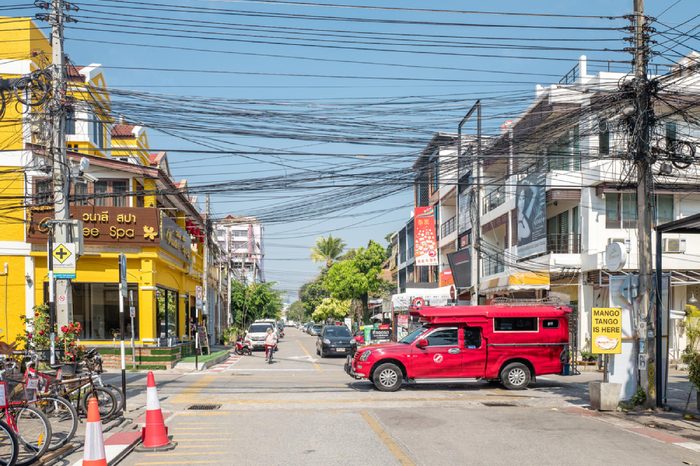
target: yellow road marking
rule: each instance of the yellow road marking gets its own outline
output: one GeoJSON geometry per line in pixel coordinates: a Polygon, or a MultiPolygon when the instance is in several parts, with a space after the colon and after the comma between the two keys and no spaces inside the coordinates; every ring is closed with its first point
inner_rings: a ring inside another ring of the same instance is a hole
{"type": "Polygon", "coordinates": [[[193,398],[200,394],[203,390],[211,384],[216,378],[212,375],[207,375],[201,377],[192,383],[180,393],[172,398],[171,402],[178,403],[191,403],[193,398]]]}
{"type": "Polygon", "coordinates": [[[141,466],[162,465],[167,465],[190,464],[214,464],[218,462],[214,461],[196,461],[186,460],[184,461],[158,461],[144,462],[136,463],[136,466],[141,466]]]}
{"type": "MultiPolygon", "coordinates": [[[[344,398],[331,399],[239,399],[224,397],[219,397],[216,401],[222,404],[244,405],[299,404],[317,404],[352,403],[387,402],[473,402],[496,401],[498,397],[461,397],[457,398],[449,397],[414,397],[374,398],[365,398],[343,399],[344,398]]],[[[211,411],[207,412],[195,411],[184,411],[177,414],[181,416],[205,416],[226,415],[231,413],[225,411],[211,411]]]]}
{"type": "MultiPolygon", "coordinates": [[[[300,340],[297,340],[298,345],[300,346],[302,350],[306,355],[308,357],[313,360],[313,357],[302,344],[300,340]]],[[[315,362],[313,364],[315,370],[320,372],[321,368],[319,364],[315,362]]]]}
{"type": "Polygon", "coordinates": [[[207,455],[224,455],[228,453],[223,451],[189,452],[185,452],[169,451],[171,452],[149,453],[143,455],[146,457],[166,457],[175,455],[180,456],[188,456],[195,455],[202,456],[203,454],[207,455]]]}
{"type": "Polygon", "coordinates": [[[203,444],[199,443],[191,445],[182,445],[180,442],[181,439],[178,439],[179,444],[178,442],[177,450],[188,449],[200,449],[202,448],[217,447],[221,445],[213,444],[203,444]]]}
{"type": "Polygon", "coordinates": [[[404,466],[415,466],[415,464],[399,445],[396,442],[384,429],[377,420],[367,411],[362,411],[361,414],[370,427],[377,435],[394,457],[404,466]]]}

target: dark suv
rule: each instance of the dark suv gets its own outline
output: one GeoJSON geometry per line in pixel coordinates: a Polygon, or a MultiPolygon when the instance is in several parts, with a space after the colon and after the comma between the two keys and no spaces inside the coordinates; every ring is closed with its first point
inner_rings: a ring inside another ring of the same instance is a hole
{"type": "Polygon", "coordinates": [[[353,348],[352,341],[352,335],[346,326],[342,325],[338,326],[330,325],[326,325],[319,334],[317,339],[316,350],[317,354],[324,358],[328,355],[335,354],[344,356],[351,353],[353,348]]]}

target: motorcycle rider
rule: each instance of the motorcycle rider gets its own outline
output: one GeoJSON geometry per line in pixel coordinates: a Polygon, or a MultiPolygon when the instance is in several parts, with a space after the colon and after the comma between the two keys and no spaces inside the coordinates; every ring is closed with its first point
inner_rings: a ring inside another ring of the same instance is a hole
{"type": "Polygon", "coordinates": [[[277,337],[274,332],[272,328],[268,328],[267,333],[265,340],[265,352],[266,360],[272,358],[272,354],[274,351],[277,344],[277,337]]]}

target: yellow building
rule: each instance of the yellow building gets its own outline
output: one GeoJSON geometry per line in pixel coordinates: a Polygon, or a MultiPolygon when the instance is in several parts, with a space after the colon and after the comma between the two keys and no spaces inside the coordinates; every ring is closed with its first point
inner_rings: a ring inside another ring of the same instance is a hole
{"type": "MultiPolygon", "coordinates": [[[[82,221],[84,252],[77,262],[76,278],[72,281],[73,297],[73,320],[82,323],[81,341],[89,346],[112,345],[119,328],[118,257],[122,252],[127,255],[129,298],[127,305],[135,308],[133,330],[127,314],[127,338],[134,334],[141,362],[167,366],[188,350],[191,337],[191,321],[198,303],[196,297],[203,284],[204,222],[201,214],[183,189],[186,184],[173,182],[165,153],[150,154],[146,128],[112,120],[109,95],[101,66],[95,64],[85,67],[68,66],[69,102],[66,132],[69,164],[75,167],[83,159],[89,161],[89,177],[76,177],[71,182],[70,210],[72,218],[82,221]]],[[[24,108],[6,92],[6,112],[0,120],[0,149],[3,161],[0,168],[0,296],[2,337],[10,342],[24,330],[20,316],[33,317],[33,307],[48,301],[47,237],[46,220],[53,216],[50,162],[45,156],[45,138],[41,130],[41,108],[24,108]]],[[[0,44],[15,39],[18,45],[0,50],[0,77],[16,77],[45,66],[49,48],[48,41],[29,19],[0,19],[0,44]]],[[[209,272],[210,289],[222,276],[209,272]]],[[[210,320],[222,321],[221,316],[209,313],[210,320]]],[[[213,312],[221,312],[221,304],[216,308],[208,303],[213,312]]]]}

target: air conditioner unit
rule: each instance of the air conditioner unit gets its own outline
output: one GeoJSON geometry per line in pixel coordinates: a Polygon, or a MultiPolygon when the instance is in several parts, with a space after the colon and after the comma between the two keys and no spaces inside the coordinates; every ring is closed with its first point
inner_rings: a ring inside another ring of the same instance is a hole
{"type": "Polygon", "coordinates": [[[678,238],[663,238],[663,253],[686,253],[686,240],[678,238]]]}
{"type": "Polygon", "coordinates": [[[625,244],[626,242],[627,241],[623,238],[609,238],[607,244],[616,243],[621,243],[625,244]]]}

